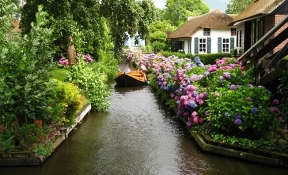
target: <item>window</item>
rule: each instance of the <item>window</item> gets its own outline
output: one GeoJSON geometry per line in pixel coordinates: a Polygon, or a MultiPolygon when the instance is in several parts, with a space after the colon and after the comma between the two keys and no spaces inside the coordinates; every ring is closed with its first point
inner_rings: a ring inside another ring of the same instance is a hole
{"type": "Polygon", "coordinates": [[[206,53],[207,43],[207,39],[205,38],[200,38],[199,41],[199,53],[206,53]]]}
{"type": "Polygon", "coordinates": [[[236,35],[236,47],[238,47],[239,37],[239,32],[237,30],[236,35]]]}
{"type": "Polygon", "coordinates": [[[236,28],[231,28],[231,36],[236,36],[236,28]]]}
{"type": "Polygon", "coordinates": [[[210,36],[210,28],[204,28],[203,32],[204,31],[203,35],[204,33],[204,36],[210,36]]]}
{"type": "Polygon", "coordinates": [[[240,34],[239,43],[239,47],[242,47],[242,30],[240,30],[240,34]]]}
{"type": "Polygon", "coordinates": [[[230,48],[229,39],[225,38],[223,38],[222,43],[222,52],[225,53],[229,53],[230,52],[230,48]]]}

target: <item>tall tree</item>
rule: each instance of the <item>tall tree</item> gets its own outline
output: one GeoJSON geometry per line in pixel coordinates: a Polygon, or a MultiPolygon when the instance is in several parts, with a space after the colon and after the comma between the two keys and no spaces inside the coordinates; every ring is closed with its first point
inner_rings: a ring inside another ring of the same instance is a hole
{"type": "Polygon", "coordinates": [[[76,57],[76,49],[84,51],[80,46],[75,43],[81,43],[86,47],[84,52],[92,54],[92,55],[96,59],[100,57],[100,53],[103,48],[105,40],[102,36],[105,30],[104,21],[101,17],[99,12],[100,8],[100,2],[93,0],[79,0],[75,1],[69,0],[54,1],[48,0],[26,0],[26,3],[23,8],[20,26],[22,30],[23,34],[29,33],[31,29],[31,22],[35,21],[35,14],[39,5],[43,5],[43,10],[47,12],[50,17],[50,21],[49,26],[54,28],[54,36],[56,40],[55,44],[59,55],[67,52],[68,57],[70,64],[77,62],[76,57]]]}
{"type": "Polygon", "coordinates": [[[189,15],[196,16],[209,12],[210,9],[209,8],[207,4],[206,4],[201,0],[167,0],[166,4],[166,8],[164,12],[164,19],[170,21],[172,25],[177,26],[178,26],[184,23],[187,19],[189,15]]]}
{"type": "Polygon", "coordinates": [[[161,50],[170,49],[168,46],[167,41],[167,33],[175,30],[176,28],[176,27],[171,25],[168,21],[156,21],[152,23],[150,27],[150,35],[149,33],[148,41],[151,45],[154,52],[157,52],[161,50]]]}
{"type": "Polygon", "coordinates": [[[139,1],[131,0],[102,0],[101,5],[101,13],[108,19],[110,26],[111,38],[114,45],[114,54],[117,58],[121,52],[125,42],[129,36],[134,36],[136,35],[144,40],[149,31],[149,26],[153,21],[155,17],[156,13],[155,7],[154,3],[150,0],[143,0],[139,1]]]}
{"type": "Polygon", "coordinates": [[[228,3],[227,8],[225,12],[228,14],[237,14],[244,10],[253,0],[230,0],[229,5],[228,3]]]}

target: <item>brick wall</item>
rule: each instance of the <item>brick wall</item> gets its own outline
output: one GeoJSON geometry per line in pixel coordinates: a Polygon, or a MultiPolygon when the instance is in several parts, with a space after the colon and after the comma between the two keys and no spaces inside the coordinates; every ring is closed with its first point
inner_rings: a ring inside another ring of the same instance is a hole
{"type": "MultiPolygon", "coordinates": [[[[286,15],[282,15],[278,14],[274,15],[275,14],[270,14],[265,17],[265,21],[264,23],[265,27],[264,32],[266,33],[270,30],[283,19],[286,15]]],[[[274,35],[272,35],[269,39],[264,42],[264,44],[266,44],[273,38],[283,31],[284,29],[288,27],[288,23],[285,24],[285,25],[280,28],[280,29],[276,31],[274,35]]],[[[282,48],[284,47],[284,46],[288,41],[288,39],[287,39],[284,41],[283,42],[273,49],[273,53],[277,52],[278,51],[282,48]]]]}
{"type": "MultiPolygon", "coordinates": [[[[277,14],[276,16],[275,14],[275,25],[279,23],[286,15],[282,14],[284,15],[277,14]]],[[[276,47],[273,51],[276,52],[282,48],[284,47],[284,46],[288,41],[288,39],[287,39],[284,41],[276,47]]],[[[275,35],[277,35],[282,32],[282,31],[288,27],[288,23],[285,24],[285,25],[280,28],[280,29],[276,31],[275,35]]]]}

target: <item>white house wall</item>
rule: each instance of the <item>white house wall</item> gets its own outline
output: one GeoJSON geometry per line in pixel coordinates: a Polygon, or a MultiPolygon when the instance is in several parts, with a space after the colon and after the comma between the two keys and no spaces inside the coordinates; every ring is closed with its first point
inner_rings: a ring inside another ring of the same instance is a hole
{"type": "Polygon", "coordinates": [[[134,49],[132,48],[145,47],[145,40],[141,39],[138,40],[138,44],[139,45],[135,44],[135,37],[129,37],[128,40],[125,41],[124,45],[128,47],[134,49]]]}
{"type": "Polygon", "coordinates": [[[237,25],[237,29],[236,30],[238,35],[238,39],[237,37],[236,42],[239,42],[235,45],[236,47],[235,48],[237,49],[237,53],[241,54],[244,53],[244,41],[245,35],[244,37],[245,33],[245,26],[243,22],[241,25],[237,25]]]}
{"type": "Polygon", "coordinates": [[[194,50],[195,45],[195,41],[194,38],[196,37],[200,38],[204,38],[211,37],[211,53],[219,53],[218,50],[218,39],[219,37],[224,38],[228,38],[230,39],[232,37],[234,38],[234,46],[236,46],[236,36],[232,36],[231,35],[231,29],[211,29],[210,32],[210,36],[204,36],[204,34],[203,29],[199,29],[198,31],[191,36],[191,38],[179,39],[179,41],[183,41],[184,45],[183,50],[184,48],[185,53],[189,53],[189,47],[188,49],[189,43],[187,42],[191,42],[191,46],[190,53],[195,54],[194,50]],[[191,41],[188,40],[191,39],[191,41]]]}

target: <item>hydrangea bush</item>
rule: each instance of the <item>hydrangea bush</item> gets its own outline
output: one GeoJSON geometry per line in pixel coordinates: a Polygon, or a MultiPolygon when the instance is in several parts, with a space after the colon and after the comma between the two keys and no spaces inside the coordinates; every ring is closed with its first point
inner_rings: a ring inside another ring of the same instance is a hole
{"type": "Polygon", "coordinates": [[[167,103],[177,112],[177,116],[186,122],[186,126],[190,128],[196,125],[206,123],[210,126],[220,130],[231,132],[229,131],[243,132],[247,130],[252,130],[258,135],[278,125],[280,116],[279,109],[279,99],[271,99],[273,94],[263,87],[253,85],[253,71],[252,66],[244,66],[239,63],[233,58],[223,58],[218,60],[212,65],[204,65],[199,57],[193,59],[185,58],[179,58],[175,56],[164,57],[160,55],[150,54],[141,54],[140,51],[130,51],[126,58],[129,59],[137,65],[142,64],[146,66],[151,74],[151,86],[157,90],[157,93],[165,94],[167,103]]]}

